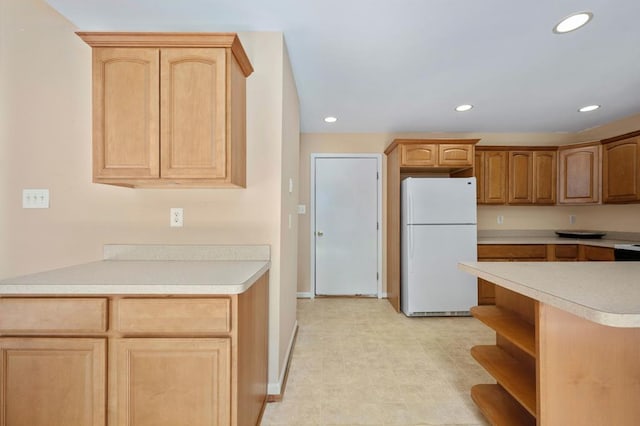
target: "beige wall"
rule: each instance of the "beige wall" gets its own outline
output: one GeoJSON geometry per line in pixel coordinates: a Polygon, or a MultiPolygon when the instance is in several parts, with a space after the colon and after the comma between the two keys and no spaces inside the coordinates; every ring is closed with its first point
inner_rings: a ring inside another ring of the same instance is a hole
{"type": "MultiPolygon", "coordinates": [[[[640,129],[640,114],[613,123],[576,134],[562,133],[420,133],[374,134],[302,134],[300,150],[300,202],[309,208],[310,186],[310,154],[315,153],[381,153],[392,140],[398,138],[459,138],[480,139],[479,145],[536,145],[555,146],[596,140],[640,129]]],[[[640,232],[640,204],[619,206],[576,206],[572,207],[556,206],[547,207],[491,206],[479,206],[478,211],[478,229],[586,229],[628,232],[640,232]],[[569,214],[576,215],[577,222],[573,225],[569,225],[569,214]],[[497,225],[497,215],[504,215],[504,224],[497,225]]],[[[310,251],[311,233],[309,220],[310,216],[308,210],[306,215],[299,215],[298,254],[298,294],[305,295],[311,291],[310,266],[310,251]]],[[[382,277],[386,276],[384,271],[386,255],[386,221],[384,213],[386,209],[386,178],[384,170],[386,166],[386,159],[383,155],[383,266],[382,277]]]]}
{"type": "Polygon", "coordinates": [[[297,145],[297,107],[290,83],[283,84],[286,58],[282,33],[243,33],[239,36],[256,71],[247,79],[247,189],[182,189],[178,190],[130,189],[91,183],[91,50],[73,33],[78,29],[41,0],[2,0],[0,37],[2,86],[0,164],[0,278],[101,259],[104,243],[145,243],[270,244],[272,248],[272,265],[270,273],[270,346],[269,381],[276,384],[281,374],[284,347],[279,342],[289,340],[293,330],[291,318],[295,318],[295,289],[290,277],[295,274],[296,263],[282,259],[281,245],[285,245],[288,257],[294,249],[288,241],[295,236],[295,231],[282,234],[282,170],[293,173],[297,168],[297,150],[294,159],[283,155],[283,148],[297,145]],[[28,210],[21,209],[22,188],[49,188],[52,208],[28,210]],[[170,207],[183,207],[185,218],[184,228],[170,228],[168,223],[170,207]],[[283,91],[287,98],[283,106],[283,91]]]}
{"type": "MultiPolygon", "coordinates": [[[[285,365],[288,353],[287,349],[292,344],[293,332],[296,326],[296,306],[297,278],[298,222],[296,214],[299,190],[299,157],[300,133],[299,102],[293,74],[285,45],[283,63],[283,118],[282,123],[283,133],[281,153],[282,159],[281,188],[281,242],[280,249],[281,269],[280,292],[280,306],[278,311],[280,315],[280,329],[289,332],[281,333],[279,341],[279,365],[285,365]],[[288,191],[290,178],[292,182],[292,191],[288,191]]],[[[286,371],[280,369],[281,376],[286,371]]]]}

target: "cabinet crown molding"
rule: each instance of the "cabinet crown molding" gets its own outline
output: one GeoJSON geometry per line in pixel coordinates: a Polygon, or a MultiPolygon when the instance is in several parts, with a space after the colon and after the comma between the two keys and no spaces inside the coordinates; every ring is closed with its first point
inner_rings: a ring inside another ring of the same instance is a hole
{"type": "Polygon", "coordinates": [[[640,130],[639,130],[631,132],[610,138],[602,139],[601,142],[603,144],[607,144],[615,142],[622,140],[640,136],[640,130]]]}
{"type": "Polygon", "coordinates": [[[401,144],[405,145],[414,144],[474,144],[474,145],[480,141],[480,139],[394,139],[390,145],[385,149],[384,153],[388,155],[394,149],[401,144]]]}
{"type": "Polygon", "coordinates": [[[240,66],[246,78],[254,72],[253,68],[236,33],[176,32],[85,32],[81,31],[75,33],[91,47],[189,47],[212,48],[229,48],[240,66]]]}

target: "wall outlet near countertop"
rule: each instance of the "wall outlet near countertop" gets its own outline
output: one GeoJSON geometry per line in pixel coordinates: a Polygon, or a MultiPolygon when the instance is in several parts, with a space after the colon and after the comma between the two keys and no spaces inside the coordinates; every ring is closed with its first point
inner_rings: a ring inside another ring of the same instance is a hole
{"type": "Polygon", "coordinates": [[[497,224],[502,225],[504,221],[504,216],[500,215],[498,215],[497,218],[497,224]]]}
{"type": "Polygon", "coordinates": [[[572,215],[574,214],[570,215],[569,216],[569,224],[575,224],[576,222],[576,215],[572,215]]]}
{"type": "Polygon", "coordinates": [[[183,227],[184,221],[184,216],[183,209],[181,208],[171,208],[170,211],[170,227],[183,227]]]}

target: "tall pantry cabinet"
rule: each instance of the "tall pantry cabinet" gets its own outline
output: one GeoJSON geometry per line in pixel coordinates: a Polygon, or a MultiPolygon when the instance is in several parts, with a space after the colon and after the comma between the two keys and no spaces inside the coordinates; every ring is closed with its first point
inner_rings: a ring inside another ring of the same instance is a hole
{"type": "Polygon", "coordinates": [[[412,176],[417,177],[437,176],[442,177],[472,177],[475,157],[475,145],[480,139],[396,139],[384,150],[387,157],[387,263],[386,271],[387,285],[387,298],[396,311],[400,311],[401,263],[400,251],[401,235],[401,223],[400,210],[401,196],[400,191],[402,179],[412,176]]]}
{"type": "Polygon", "coordinates": [[[80,32],[79,36],[92,47],[93,113],[93,182],[134,187],[197,187],[246,186],[245,156],[246,146],[246,95],[245,80],[253,70],[236,34],[230,33],[96,33],[80,32]]]}

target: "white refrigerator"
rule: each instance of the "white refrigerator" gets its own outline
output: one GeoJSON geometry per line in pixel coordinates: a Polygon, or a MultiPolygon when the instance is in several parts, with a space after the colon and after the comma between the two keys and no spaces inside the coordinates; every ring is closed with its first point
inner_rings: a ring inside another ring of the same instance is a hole
{"type": "Polygon", "coordinates": [[[408,178],[402,181],[401,190],[402,197],[401,212],[401,310],[408,316],[436,316],[469,315],[469,309],[477,303],[477,289],[476,278],[459,270],[456,265],[461,261],[477,261],[477,230],[476,185],[475,178],[408,178]]]}

